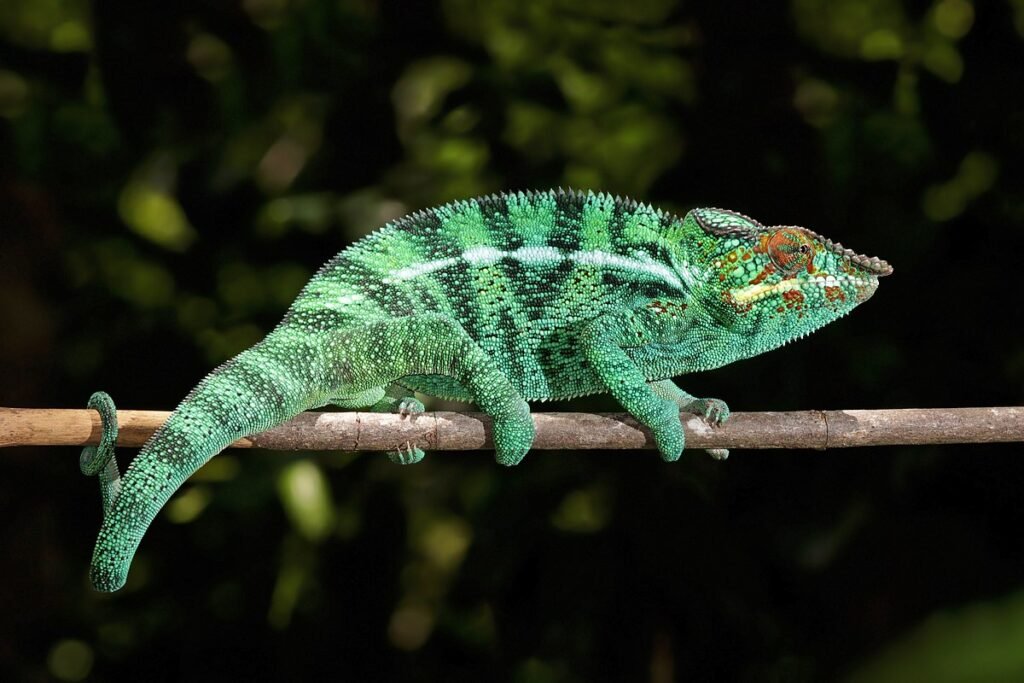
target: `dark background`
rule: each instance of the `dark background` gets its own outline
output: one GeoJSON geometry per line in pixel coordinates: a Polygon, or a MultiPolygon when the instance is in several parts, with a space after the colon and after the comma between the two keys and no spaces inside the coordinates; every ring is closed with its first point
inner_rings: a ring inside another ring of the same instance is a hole
{"type": "MultiPolygon", "coordinates": [[[[260,0],[162,3],[6,0],[0,6],[0,406],[82,407],[92,390],[107,389],[123,408],[171,409],[209,369],[256,341],[274,325],[305,280],[335,252],[387,220],[418,208],[497,190],[562,186],[609,190],[681,212],[697,204],[735,208],[769,223],[802,224],[895,266],[871,302],[808,339],[761,357],[680,381],[692,394],[721,396],[736,410],[990,406],[1024,403],[1021,260],[1024,249],[1024,4],[1018,0],[715,2],[556,0],[421,3],[359,0],[260,0]]],[[[510,681],[1001,681],[1024,680],[1024,459],[1017,445],[736,452],[722,464],[697,451],[668,466],[652,452],[534,453],[513,471],[496,467],[487,453],[435,453],[418,467],[394,467],[380,454],[230,453],[217,457],[181,490],[144,539],[126,588],[112,597],[91,591],[86,574],[100,517],[98,486],[78,473],[77,448],[8,449],[1,452],[0,677],[6,680],[297,680],[326,670],[335,680],[510,681]]],[[[556,409],[614,410],[599,397],[556,409]]]]}

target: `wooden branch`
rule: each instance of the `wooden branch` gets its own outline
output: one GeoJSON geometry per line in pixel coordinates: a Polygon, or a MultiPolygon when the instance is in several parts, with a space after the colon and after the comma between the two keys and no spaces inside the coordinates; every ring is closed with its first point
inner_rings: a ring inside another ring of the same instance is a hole
{"type": "MultiPolygon", "coordinates": [[[[723,427],[712,428],[696,417],[684,415],[687,448],[829,448],[883,445],[1012,442],[1024,441],[1024,407],[822,411],[735,413],[723,427]]],[[[394,414],[357,412],[327,413],[308,412],[270,430],[236,441],[231,447],[300,450],[383,451],[408,443],[429,450],[472,450],[493,448],[490,418],[480,413],[431,412],[405,417],[394,414]]],[[[533,413],[537,431],[533,449],[654,449],[650,433],[625,413],[533,413]]],[[[84,409],[34,409],[0,408],[0,446],[82,446],[98,444],[102,426],[97,411],[84,409]]],[[[118,412],[120,431],[118,446],[139,447],[166,419],[169,412],[122,410],[118,412]]]]}

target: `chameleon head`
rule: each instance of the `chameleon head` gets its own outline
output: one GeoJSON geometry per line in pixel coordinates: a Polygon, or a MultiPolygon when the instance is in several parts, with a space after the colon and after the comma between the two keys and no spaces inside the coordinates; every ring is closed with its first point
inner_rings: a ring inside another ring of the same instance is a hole
{"type": "Polygon", "coordinates": [[[749,349],[750,353],[759,353],[805,335],[842,316],[872,296],[878,286],[878,278],[891,273],[893,269],[883,260],[858,254],[805,228],[790,226],[765,226],[746,216],[727,210],[703,208],[692,210],[686,219],[700,230],[690,230],[691,235],[696,234],[696,248],[710,280],[707,290],[715,300],[705,302],[715,316],[729,328],[747,336],[758,348],[749,349]]]}

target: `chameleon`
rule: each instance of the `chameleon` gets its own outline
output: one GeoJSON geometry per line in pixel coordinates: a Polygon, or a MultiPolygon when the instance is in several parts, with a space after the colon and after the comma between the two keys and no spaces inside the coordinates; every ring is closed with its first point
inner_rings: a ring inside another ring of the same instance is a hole
{"type": "MultiPolygon", "coordinates": [[[[306,410],[327,406],[413,414],[425,410],[414,392],[472,403],[492,418],[496,461],[516,466],[530,449],[535,430],[527,401],[566,399],[608,391],[651,434],[664,461],[678,461],[685,446],[680,411],[696,414],[715,426],[730,416],[724,400],[691,396],[671,381],[673,377],[714,368],[775,349],[836,320],[873,295],[880,277],[893,272],[887,261],[860,255],[803,227],[765,225],[738,212],[714,208],[693,208],[683,218],[650,205],[604,193],[560,190],[498,193],[415,212],[381,227],[337,254],[307,282],[279,324],[261,341],[215,369],[193,388],[144,446],[121,478],[112,448],[117,415],[107,395],[98,392],[90,402],[104,418],[104,444],[82,452],[81,470],[100,477],[104,514],[89,574],[96,590],[113,591],[122,587],[141,538],[163,505],[190,475],[236,439],[273,427],[306,410]]],[[[423,459],[422,449],[406,444],[388,455],[406,465],[423,459]]]]}

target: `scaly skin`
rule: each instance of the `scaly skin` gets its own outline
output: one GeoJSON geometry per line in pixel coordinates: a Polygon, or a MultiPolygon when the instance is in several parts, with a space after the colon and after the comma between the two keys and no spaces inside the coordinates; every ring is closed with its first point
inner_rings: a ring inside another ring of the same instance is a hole
{"type": "MultiPolygon", "coordinates": [[[[680,218],[645,205],[600,194],[558,191],[498,195],[458,202],[414,214],[387,225],[338,254],[309,281],[280,324],[266,339],[214,371],[185,398],[132,464],[118,485],[109,445],[88,457],[83,469],[102,477],[106,511],[90,574],[95,588],[111,592],[122,586],[143,533],[171,494],[195,471],[235,439],[267,429],[307,409],[328,405],[412,413],[423,409],[411,391],[474,402],[493,418],[497,462],[516,465],[529,449],[535,432],[526,401],[567,398],[608,391],[653,434],[663,460],[678,460],[685,445],[679,410],[694,412],[715,425],[727,419],[730,410],[722,400],[693,398],[668,378],[717,367],[779,347],[841,317],[874,294],[879,277],[892,271],[887,263],[855,254],[801,227],[767,227],[737,212],[699,208],[680,218]]],[[[409,464],[424,457],[418,448],[397,443],[392,460],[409,464]]]]}

